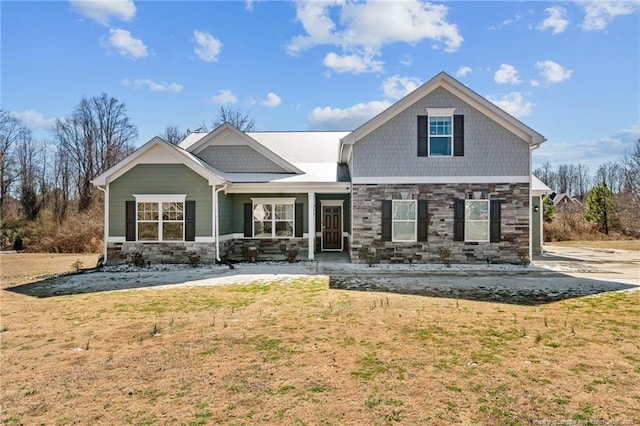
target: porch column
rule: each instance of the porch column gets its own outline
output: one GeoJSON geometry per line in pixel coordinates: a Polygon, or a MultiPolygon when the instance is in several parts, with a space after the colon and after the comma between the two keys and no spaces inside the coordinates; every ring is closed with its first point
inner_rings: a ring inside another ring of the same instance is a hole
{"type": "Polygon", "coordinates": [[[315,236],[316,232],[315,227],[315,193],[309,191],[308,196],[308,260],[314,260],[315,242],[315,236]]]}

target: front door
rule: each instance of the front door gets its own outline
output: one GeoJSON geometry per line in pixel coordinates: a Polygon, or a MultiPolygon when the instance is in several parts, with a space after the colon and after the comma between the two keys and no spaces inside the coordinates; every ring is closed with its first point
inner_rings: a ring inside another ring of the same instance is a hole
{"type": "Polygon", "coordinates": [[[323,227],[322,236],[323,241],[322,250],[341,250],[342,246],[342,206],[323,206],[322,211],[322,223],[323,227]]]}

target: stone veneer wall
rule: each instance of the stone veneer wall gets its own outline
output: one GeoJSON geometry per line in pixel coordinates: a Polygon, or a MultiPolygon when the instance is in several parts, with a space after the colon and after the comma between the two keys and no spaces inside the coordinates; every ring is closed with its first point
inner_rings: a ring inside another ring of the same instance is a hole
{"type": "Polygon", "coordinates": [[[353,184],[353,239],[349,254],[353,263],[363,263],[367,260],[360,258],[362,247],[374,252],[381,263],[441,263],[439,248],[448,247],[452,252],[451,263],[473,263],[490,261],[496,263],[519,263],[518,250],[526,250],[528,254],[529,240],[529,183],[511,184],[499,184],[353,184]],[[466,199],[471,191],[483,191],[493,199],[503,199],[501,207],[501,243],[477,243],[453,241],[454,198],[466,199]],[[428,241],[408,243],[381,241],[381,209],[383,200],[402,199],[402,193],[409,193],[409,199],[427,200],[429,217],[428,232],[428,241]]]}
{"type": "Polygon", "coordinates": [[[153,243],[131,242],[126,242],[122,243],[108,243],[107,248],[107,265],[125,264],[131,262],[131,255],[136,252],[140,252],[145,262],[149,262],[153,264],[184,264],[188,263],[191,256],[200,256],[200,263],[208,264],[215,263],[215,243],[187,242],[171,242],[153,243]]]}
{"type": "Polygon", "coordinates": [[[308,259],[308,238],[302,238],[281,239],[259,238],[248,238],[246,239],[233,239],[220,242],[220,251],[223,258],[229,258],[235,260],[243,260],[243,246],[256,247],[258,250],[258,260],[286,260],[288,251],[294,249],[299,249],[298,259],[308,259]]]}

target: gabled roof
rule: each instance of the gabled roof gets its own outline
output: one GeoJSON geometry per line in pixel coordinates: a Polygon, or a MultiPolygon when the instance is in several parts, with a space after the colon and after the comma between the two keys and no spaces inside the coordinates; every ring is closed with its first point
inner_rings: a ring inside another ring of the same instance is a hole
{"type": "Polygon", "coordinates": [[[548,194],[552,192],[551,188],[550,188],[534,175],[531,175],[531,191],[534,196],[544,195],[548,194]]]}
{"type": "Polygon", "coordinates": [[[159,137],[155,137],[140,147],[127,157],[92,180],[93,185],[107,185],[134,167],[139,164],[155,164],[178,163],[183,164],[206,179],[211,185],[220,184],[224,181],[221,173],[202,160],[178,146],[165,141],[159,137]]]}
{"type": "Polygon", "coordinates": [[[228,123],[224,123],[213,131],[200,137],[188,135],[180,144],[180,147],[196,155],[208,146],[217,144],[226,145],[230,143],[248,146],[283,169],[291,173],[300,174],[305,173],[285,159],[251,137],[249,133],[245,133],[228,123]]]}
{"type": "Polygon", "coordinates": [[[440,73],[370,120],[362,125],[342,139],[341,154],[341,162],[347,162],[347,150],[343,145],[352,145],[395,117],[420,100],[438,88],[444,88],[512,132],[533,147],[545,142],[546,138],[497,106],[472,90],[445,72],[440,73]]]}

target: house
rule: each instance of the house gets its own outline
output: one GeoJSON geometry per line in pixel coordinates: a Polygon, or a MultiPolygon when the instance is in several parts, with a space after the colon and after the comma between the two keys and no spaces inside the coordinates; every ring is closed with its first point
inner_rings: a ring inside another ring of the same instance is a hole
{"type": "Polygon", "coordinates": [[[106,263],[123,263],[135,251],[151,262],[185,262],[196,254],[204,263],[241,255],[244,250],[256,250],[260,259],[283,259],[286,254],[296,250],[301,258],[313,259],[316,253],[327,251],[347,251],[352,262],[365,262],[370,255],[382,262],[438,262],[443,248],[450,252],[452,262],[515,262],[532,252],[532,195],[531,154],[546,138],[443,72],[352,132],[242,132],[227,123],[209,133],[191,133],[177,146],[156,137],[92,181],[105,195],[105,229],[106,263]]]}
{"type": "Polygon", "coordinates": [[[559,208],[575,206],[582,206],[582,203],[576,198],[572,197],[566,193],[559,193],[553,199],[553,205],[559,208]]]}

